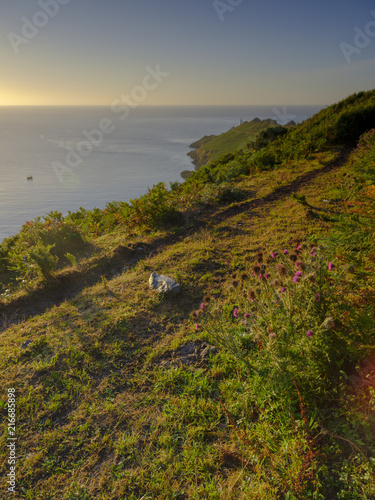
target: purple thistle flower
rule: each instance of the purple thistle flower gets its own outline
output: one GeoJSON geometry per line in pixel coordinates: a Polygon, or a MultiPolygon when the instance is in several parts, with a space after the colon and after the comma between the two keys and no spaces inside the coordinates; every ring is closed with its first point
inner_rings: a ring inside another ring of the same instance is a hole
{"type": "Polygon", "coordinates": [[[298,283],[300,281],[300,277],[298,276],[294,276],[293,278],[293,282],[298,283]]]}
{"type": "Polygon", "coordinates": [[[286,255],[290,253],[289,252],[286,248],[283,253],[286,255]]]}
{"type": "Polygon", "coordinates": [[[244,316],[244,318],[247,318],[251,315],[249,313],[245,313],[244,316]]]}
{"type": "Polygon", "coordinates": [[[276,258],[276,254],[275,253],[271,253],[271,256],[274,260],[276,258]]]}
{"type": "Polygon", "coordinates": [[[199,324],[196,324],[195,328],[198,332],[199,328],[199,324]]]}
{"type": "Polygon", "coordinates": [[[295,275],[295,276],[299,277],[303,274],[302,271],[297,271],[295,275]]]}
{"type": "Polygon", "coordinates": [[[205,308],[205,304],[203,301],[200,306],[200,307],[203,311],[205,308]]]}
{"type": "Polygon", "coordinates": [[[328,266],[328,270],[332,270],[333,268],[334,267],[332,262],[329,262],[328,266]]]}
{"type": "Polygon", "coordinates": [[[313,332],[309,330],[306,332],[306,335],[307,337],[311,337],[313,334],[313,332]]]}
{"type": "Polygon", "coordinates": [[[238,317],[238,313],[239,309],[237,308],[235,308],[233,312],[234,317],[238,318],[236,317],[238,317]]]}
{"type": "Polygon", "coordinates": [[[285,287],[281,287],[281,293],[285,293],[286,292],[286,288],[285,287]]]}
{"type": "Polygon", "coordinates": [[[298,269],[300,265],[301,263],[302,265],[302,262],[298,260],[297,261],[295,264],[295,267],[298,269]]]}

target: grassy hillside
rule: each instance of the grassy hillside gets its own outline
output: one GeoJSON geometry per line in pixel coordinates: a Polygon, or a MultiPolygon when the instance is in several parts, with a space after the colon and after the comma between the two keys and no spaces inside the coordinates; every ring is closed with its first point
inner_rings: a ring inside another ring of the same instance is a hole
{"type": "Polygon", "coordinates": [[[375,258],[375,130],[371,121],[374,91],[347,98],[286,133],[258,143],[254,150],[233,152],[200,169],[183,184],[153,186],[145,196],[127,203],[109,203],[105,210],[71,212],[66,218],[56,212],[26,224],[21,232],[0,245],[2,279],[0,357],[2,427],[0,465],[8,473],[8,388],[15,389],[17,453],[15,498],[131,500],[148,499],[375,499],[375,348],[374,344],[375,258]],[[159,295],[146,286],[152,271],[173,277],[183,286],[180,295],[159,295]],[[355,132],[345,124],[356,123],[357,138],[342,131],[355,132]],[[322,142],[313,147],[313,136],[322,142]]]}
{"type": "Polygon", "coordinates": [[[189,146],[195,150],[187,154],[193,159],[194,165],[198,168],[208,163],[213,160],[217,159],[225,153],[231,153],[237,150],[246,148],[249,143],[255,142],[257,135],[264,130],[278,125],[276,121],[271,119],[262,120],[256,118],[251,121],[242,123],[242,124],[224,133],[217,136],[213,135],[204,137],[198,141],[189,146]]]}

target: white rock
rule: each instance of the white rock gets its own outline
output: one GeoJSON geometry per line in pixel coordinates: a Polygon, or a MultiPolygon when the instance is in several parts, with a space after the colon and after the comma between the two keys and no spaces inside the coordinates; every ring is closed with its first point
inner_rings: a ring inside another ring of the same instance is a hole
{"type": "Polygon", "coordinates": [[[174,293],[180,293],[181,287],[176,281],[169,277],[158,274],[154,272],[150,274],[149,283],[149,288],[155,290],[159,293],[165,293],[169,292],[174,293]]]}

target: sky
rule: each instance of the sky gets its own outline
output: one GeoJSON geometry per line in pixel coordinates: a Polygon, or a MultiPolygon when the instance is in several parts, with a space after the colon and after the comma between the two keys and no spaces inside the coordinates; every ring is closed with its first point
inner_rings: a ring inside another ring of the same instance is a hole
{"type": "Polygon", "coordinates": [[[1,67],[0,90],[0,105],[98,105],[111,106],[118,110],[140,105],[232,105],[331,104],[353,93],[375,88],[375,3],[371,0],[317,0],[309,2],[297,0],[13,0],[0,0],[0,59],[1,67]]]}

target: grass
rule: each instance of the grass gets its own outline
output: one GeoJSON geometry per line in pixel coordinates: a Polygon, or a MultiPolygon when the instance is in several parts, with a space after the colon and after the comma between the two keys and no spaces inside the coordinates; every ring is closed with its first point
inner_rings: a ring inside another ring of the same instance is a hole
{"type": "MultiPolygon", "coordinates": [[[[130,227],[112,217],[121,206],[95,213],[96,223],[79,215],[55,222],[58,229],[64,222],[82,235],[82,245],[76,248],[64,242],[63,253],[51,255],[73,254],[77,263],[58,261],[50,273],[23,274],[31,269],[16,268],[13,273],[20,278],[2,301],[3,333],[0,339],[0,383],[4,389],[0,401],[4,421],[0,459],[2,470],[8,470],[6,388],[16,389],[17,449],[17,498],[34,499],[256,499],[375,499],[374,356],[374,170],[375,134],[369,132],[349,157],[333,147],[274,170],[257,171],[226,181],[230,191],[241,190],[241,199],[225,201],[217,190],[208,201],[203,172],[185,184],[168,191],[161,188],[150,197],[166,197],[163,207],[181,214],[178,224],[162,218],[131,220],[130,227]],[[146,286],[151,271],[169,275],[183,285],[180,296],[158,296],[146,286]],[[179,347],[196,345],[198,359],[179,356],[179,347]],[[201,340],[217,348],[203,357],[201,340]],[[24,350],[21,346],[27,340],[32,340],[24,350]]],[[[36,247],[48,228],[40,221],[14,240],[14,246],[6,242],[2,256],[10,261],[24,249],[25,234],[36,247]]],[[[139,215],[137,208],[125,207],[123,214],[139,215]]],[[[8,270],[3,280],[13,277],[8,270]]]]}
{"type": "Polygon", "coordinates": [[[276,121],[271,119],[261,120],[256,118],[249,122],[247,121],[233,128],[226,132],[217,136],[207,136],[190,146],[196,149],[188,154],[193,158],[195,165],[199,167],[218,159],[225,154],[232,153],[237,150],[246,149],[250,143],[254,143],[259,133],[266,129],[276,125],[276,121]]]}

